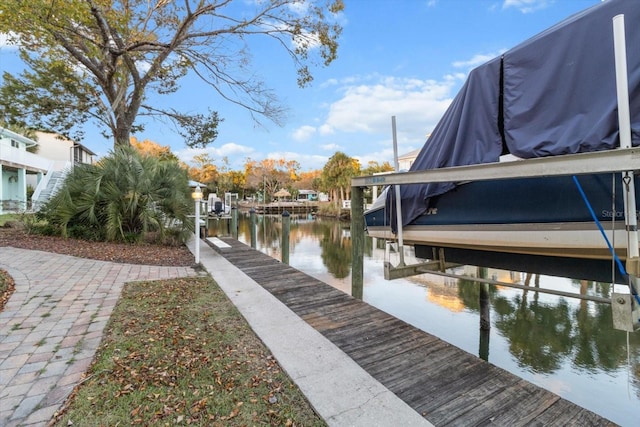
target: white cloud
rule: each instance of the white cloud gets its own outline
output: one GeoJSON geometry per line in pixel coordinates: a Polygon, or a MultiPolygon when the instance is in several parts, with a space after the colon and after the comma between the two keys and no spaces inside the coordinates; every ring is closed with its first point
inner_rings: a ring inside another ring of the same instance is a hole
{"type": "Polygon", "coordinates": [[[384,77],[378,77],[376,82],[370,84],[348,85],[342,87],[342,98],[333,103],[329,107],[326,121],[321,127],[321,134],[325,135],[334,132],[363,132],[369,134],[390,132],[391,116],[398,116],[398,125],[406,132],[423,135],[435,125],[451,102],[451,94],[454,87],[459,81],[456,76],[447,76],[441,81],[404,78],[384,77]]]}
{"type": "Polygon", "coordinates": [[[332,127],[326,124],[323,124],[319,129],[320,134],[324,136],[334,133],[332,127]]]}
{"type": "Polygon", "coordinates": [[[333,143],[328,143],[330,144],[326,144],[320,145],[320,148],[325,151],[331,151],[333,152],[342,150],[343,148],[341,145],[333,143]]]}
{"type": "Polygon", "coordinates": [[[538,10],[544,9],[551,5],[556,0],[504,0],[503,9],[511,8],[512,7],[517,9],[521,12],[525,14],[534,12],[538,10]]]}
{"type": "Polygon", "coordinates": [[[15,37],[16,37],[16,33],[0,33],[0,49],[6,49],[17,50],[18,46],[15,42],[14,36],[15,37]]]}
{"type": "Polygon", "coordinates": [[[304,141],[309,139],[312,135],[316,133],[317,129],[315,127],[307,125],[304,125],[294,130],[292,134],[292,138],[297,141],[304,141]]]}
{"type": "Polygon", "coordinates": [[[292,12],[298,16],[303,16],[307,15],[309,8],[309,6],[308,2],[304,1],[298,1],[296,2],[287,4],[287,6],[292,12]]]}
{"type": "Polygon", "coordinates": [[[455,61],[452,65],[456,68],[464,68],[469,70],[485,63],[493,59],[502,54],[505,50],[501,50],[499,53],[483,54],[478,54],[472,57],[471,59],[463,61],[455,61]]]}

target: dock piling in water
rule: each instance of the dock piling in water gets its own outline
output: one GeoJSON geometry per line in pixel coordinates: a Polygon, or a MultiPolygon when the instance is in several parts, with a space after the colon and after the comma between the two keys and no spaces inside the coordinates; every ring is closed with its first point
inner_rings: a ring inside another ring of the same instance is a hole
{"type": "Polygon", "coordinates": [[[363,187],[352,187],[351,202],[351,227],[352,253],[352,296],[361,300],[363,299],[363,265],[365,236],[364,213],[364,200],[363,187]]]}
{"type": "Polygon", "coordinates": [[[236,239],[238,239],[238,210],[235,206],[231,208],[231,235],[236,239]]]}
{"type": "Polygon", "coordinates": [[[256,249],[257,245],[257,234],[256,227],[257,229],[256,218],[256,212],[254,208],[251,208],[250,213],[250,237],[251,247],[252,249],[256,249]]]}
{"type": "Polygon", "coordinates": [[[282,224],[283,222],[282,231],[282,243],[281,247],[282,251],[282,257],[281,261],[285,264],[289,264],[289,246],[290,224],[291,219],[289,212],[285,210],[282,214],[282,224]]]}

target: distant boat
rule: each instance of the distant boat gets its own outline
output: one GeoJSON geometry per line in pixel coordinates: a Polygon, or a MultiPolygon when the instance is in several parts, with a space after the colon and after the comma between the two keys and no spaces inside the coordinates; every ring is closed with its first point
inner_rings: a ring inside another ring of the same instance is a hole
{"type": "MultiPolygon", "coordinates": [[[[624,14],[626,23],[627,59],[629,77],[631,146],[640,144],[640,2],[632,0],[608,0],[573,16],[554,26],[474,70],[422,148],[410,170],[416,171],[477,164],[617,149],[620,145],[612,21],[614,16],[624,14]]],[[[403,238],[405,243],[424,247],[449,247],[528,254],[602,259],[611,257],[610,244],[622,259],[626,256],[628,234],[625,225],[624,192],[630,182],[638,201],[638,178],[622,180],[621,173],[537,178],[517,178],[487,181],[410,184],[400,186],[403,238]]],[[[389,239],[397,238],[395,192],[386,190],[365,213],[365,222],[369,236],[389,239]]]]}
{"type": "Polygon", "coordinates": [[[231,206],[219,197],[218,197],[216,193],[210,193],[208,197],[208,205],[209,213],[215,215],[219,216],[228,215],[230,212],[230,208],[231,206]]]}

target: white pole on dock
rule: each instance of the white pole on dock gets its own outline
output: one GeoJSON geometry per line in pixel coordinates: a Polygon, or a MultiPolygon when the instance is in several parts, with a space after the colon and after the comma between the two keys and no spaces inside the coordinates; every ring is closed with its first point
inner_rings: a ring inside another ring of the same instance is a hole
{"type": "MultiPolygon", "coordinates": [[[[631,148],[631,132],[629,98],[627,70],[626,47],[624,15],[618,15],[613,18],[616,79],[618,110],[620,145],[621,148],[631,148]]],[[[628,258],[637,258],[639,255],[639,249],[635,193],[634,176],[633,171],[628,171],[623,173],[623,181],[626,191],[624,191],[625,201],[625,219],[628,232],[628,258]]]]}
{"type": "MultiPolygon", "coordinates": [[[[399,262],[399,266],[405,266],[404,257],[403,239],[402,216],[400,189],[399,184],[394,185],[395,192],[396,210],[398,245],[398,250],[400,258],[399,262]]],[[[395,116],[392,116],[392,134],[393,138],[394,160],[394,165],[396,173],[400,172],[399,168],[398,151],[397,146],[396,123],[395,116]]]]}
{"type": "MultiPolygon", "coordinates": [[[[626,49],[624,15],[620,14],[613,18],[614,47],[618,111],[620,148],[632,148],[630,115],[626,49]]],[[[624,190],[625,222],[627,229],[627,253],[626,270],[629,276],[629,282],[631,294],[635,294],[639,287],[640,262],[634,177],[633,171],[626,171],[622,173],[624,190]]],[[[637,302],[637,295],[619,295],[614,292],[612,296],[612,307],[614,324],[615,328],[632,332],[640,327],[640,306],[637,302]]]]}
{"type": "Polygon", "coordinates": [[[200,264],[200,204],[203,194],[199,185],[197,185],[194,192],[192,193],[192,197],[195,203],[195,219],[194,217],[195,225],[195,245],[194,249],[195,259],[195,263],[200,264]]]}

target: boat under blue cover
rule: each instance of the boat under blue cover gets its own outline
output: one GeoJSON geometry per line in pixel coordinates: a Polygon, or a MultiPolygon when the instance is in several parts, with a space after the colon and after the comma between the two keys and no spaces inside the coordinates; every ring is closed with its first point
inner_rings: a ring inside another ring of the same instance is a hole
{"type": "MultiPolygon", "coordinates": [[[[417,171],[498,162],[507,155],[524,159],[617,149],[620,145],[612,19],[624,14],[626,25],[627,60],[630,109],[631,146],[640,146],[640,0],[608,0],[572,16],[471,71],[470,75],[417,156],[410,170],[417,171]]],[[[404,241],[410,243],[530,253],[599,258],[609,256],[606,242],[572,178],[568,176],[463,183],[453,182],[400,185],[401,222],[396,220],[396,191],[387,191],[364,216],[370,236],[397,239],[398,224],[402,224],[404,241]]],[[[624,257],[627,248],[621,177],[617,177],[614,184],[611,175],[580,175],[578,179],[599,221],[610,228],[610,239],[624,257]]]]}
{"type": "MultiPolygon", "coordinates": [[[[572,176],[508,179],[504,180],[470,182],[458,185],[451,191],[429,199],[429,205],[425,212],[403,228],[404,242],[408,244],[447,247],[462,247],[471,249],[584,258],[611,258],[610,245],[615,245],[621,259],[626,256],[627,236],[624,218],[624,188],[620,174],[578,175],[579,188],[572,176]],[[604,231],[605,238],[598,227],[598,221],[604,231]]],[[[365,213],[365,221],[369,236],[392,239],[398,236],[392,232],[391,220],[385,204],[380,202],[365,213]]],[[[640,201],[640,180],[635,178],[636,198],[640,201]]]]}

